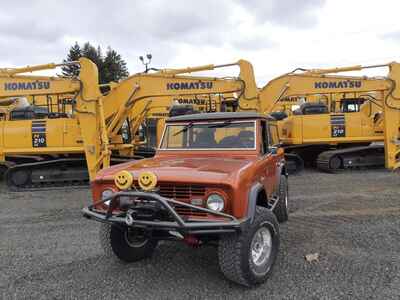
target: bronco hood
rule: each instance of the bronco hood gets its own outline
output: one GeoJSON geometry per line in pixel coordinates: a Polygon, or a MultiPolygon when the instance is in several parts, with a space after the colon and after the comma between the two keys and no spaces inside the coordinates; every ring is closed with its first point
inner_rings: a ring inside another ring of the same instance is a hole
{"type": "Polygon", "coordinates": [[[158,157],[140,160],[117,165],[100,172],[97,179],[104,180],[113,180],[115,174],[120,171],[125,170],[130,171],[136,180],[142,171],[151,171],[157,176],[159,181],[175,182],[210,183],[219,184],[224,183],[228,183],[236,177],[235,175],[245,169],[251,163],[253,159],[248,157],[244,158],[229,158],[217,157],[197,158],[158,157]]]}

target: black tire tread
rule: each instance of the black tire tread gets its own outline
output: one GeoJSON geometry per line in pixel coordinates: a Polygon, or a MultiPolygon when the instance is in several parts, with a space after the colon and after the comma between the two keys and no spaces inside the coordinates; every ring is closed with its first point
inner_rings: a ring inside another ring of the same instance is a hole
{"type": "Polygon", "coordinates": [[[145,245],[139,248],[134,248],[130,246],[126,243],[121,235],[123,235],[126,228],[115,225],[102,223],[100,229],[100,243],[106,256],[115,256],[119,259],[125,262],[132,262],[141,260],[146,258],[151,257],[159,241],[153,239],[149,239],[145,245]]]}
{"type": "MultiPolygon", "coordinates": [[[[242,250],[243,244],[247,242],[249,229],[247,229],[240,234],[235,234],[227,236],[221,238],[218,248],[218,255],[220,268],[225,277],[232,281],[245,286],[249,287],[261,282],[252,282],[250,273],[243,270],[241,265],[243,257],[242,250]]],[[[253,224],[260,224],[264,219],[265,214],[268,214],[272,219],[278,235],[279,233],[278,223],[274,215],[266,207],[257,206],[256,209],[255,219],[253,220],[253,224]]],[[[264,277],[266,281],[268,276],[264,277]]]]}
{"type": "Polygon", "coordinates": [[[274,209],[274,213],[277,218],[278,222],[282,223],[288,221],[288,210],[285,204],[285,196],[287,192],[288,194],[288,187],[287,178],[285,175],[281,175],[280,179],[279,188],[279,199],[274,209]]]}

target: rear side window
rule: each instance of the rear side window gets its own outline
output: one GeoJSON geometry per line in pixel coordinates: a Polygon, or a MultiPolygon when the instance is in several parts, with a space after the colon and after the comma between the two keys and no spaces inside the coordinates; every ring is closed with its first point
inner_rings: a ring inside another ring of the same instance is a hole
{"type": "Polygon", "coordinates": [[[261,152],[262,154],[266,154],[268,151],[269,146],[268,129],[267,125],[268,126],[266,121],[263,120],[260,122],[261,126],[261,133],[262,137],[261,142],[261,152]]]}

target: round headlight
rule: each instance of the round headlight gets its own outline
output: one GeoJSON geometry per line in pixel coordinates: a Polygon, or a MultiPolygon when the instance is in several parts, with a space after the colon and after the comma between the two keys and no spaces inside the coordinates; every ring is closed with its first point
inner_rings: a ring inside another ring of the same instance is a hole
{"type": "MultiPolygon", "coordinates": [[[[101,195],[101,199],[104,200],[110,197],[114,192],[114,191],[110,189],[105,189],[107,190],[102,191],[101,195]]],[[[104,204],[109,205],[111,200],[107,200],[109,201],[104,202],[104,204]]]]}
{"type": "Polygon", "coordinates": [[[221,212],[224,208],[224,199],[221,195],[214,193],[213,193],[209,195],[207,199],[207,208],[208,208],[215,211],[221,212]]]}

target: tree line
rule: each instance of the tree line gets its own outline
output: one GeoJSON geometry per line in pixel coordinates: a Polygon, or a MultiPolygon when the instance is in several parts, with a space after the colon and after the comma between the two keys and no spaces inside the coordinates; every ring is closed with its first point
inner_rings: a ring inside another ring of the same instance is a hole
{"type": "MultiPolygon", "coordinates": [[[[64,62],[78,61],[82,56],[91,59],[97,66],[99,71],[99,83],[102,84],[112,81],[116,82],[129,76],[129,74],[126,63],[118,53],[109,46],[104,53],[100,46],[95,47],[88,42],[84,43],[82,47],[79,43],[75,42],[74,46],[71,46],[64,62]]],[[[62,75],[67,76],[79,76],[79,66],[71,64],[72,65],[66,65],[62,67],[62,75]]]]}

